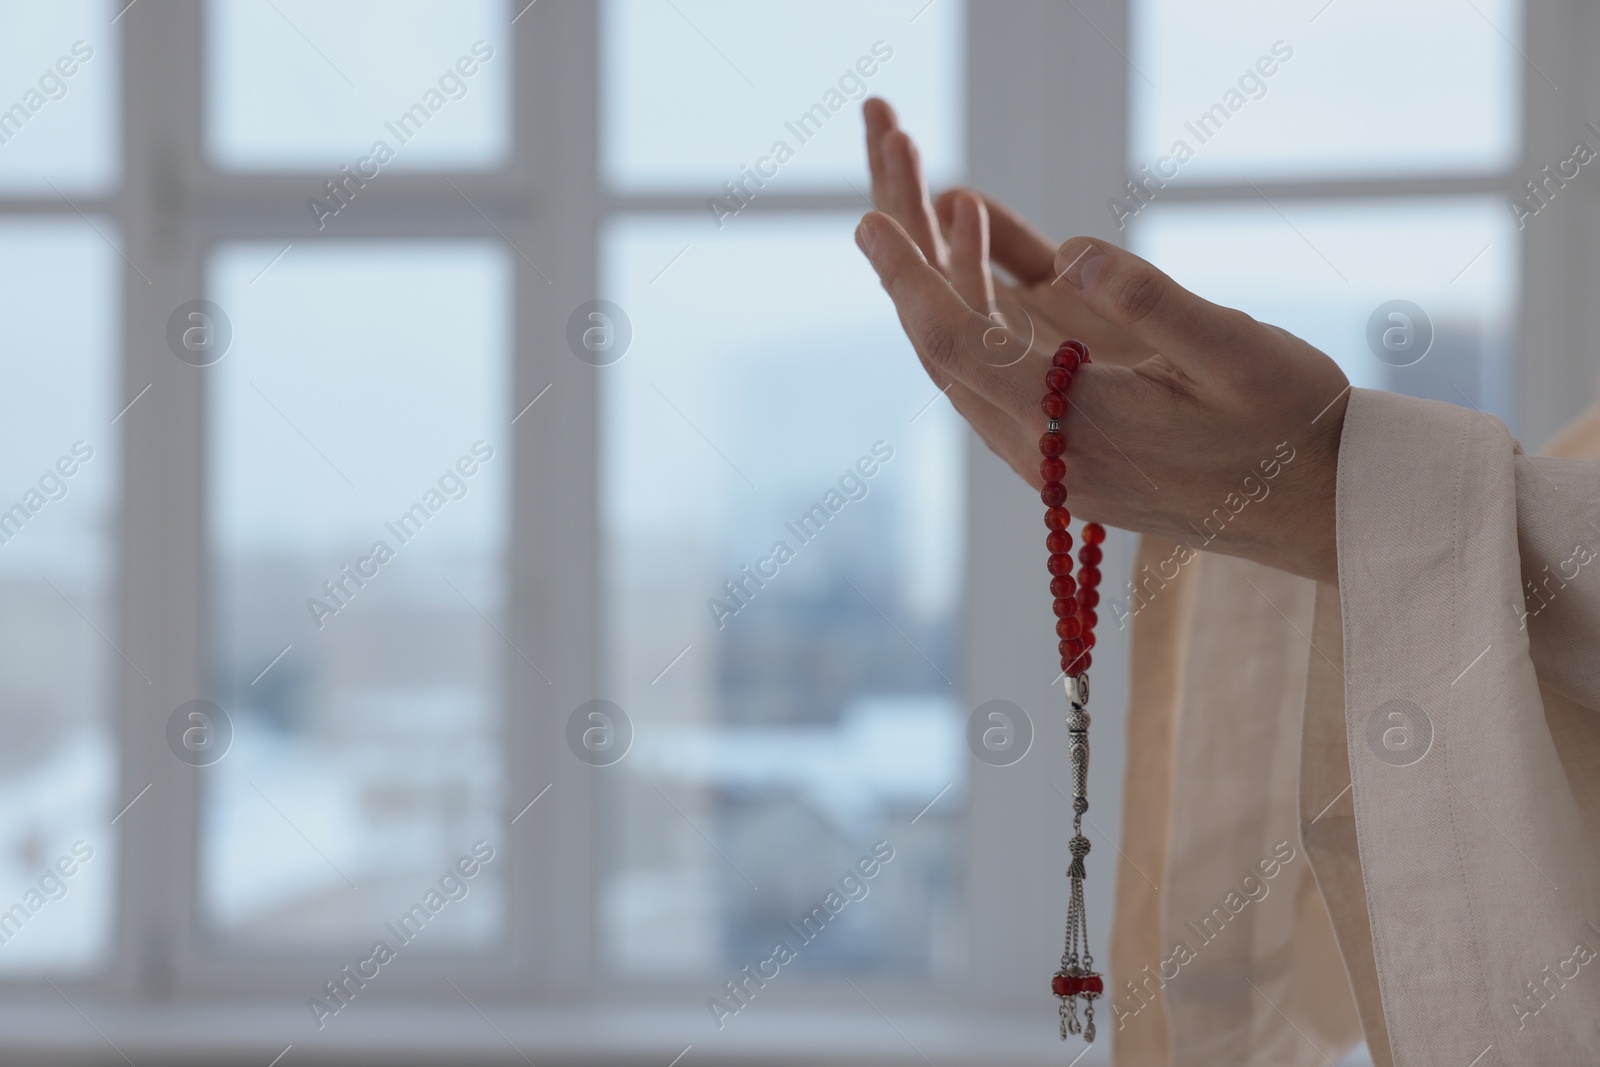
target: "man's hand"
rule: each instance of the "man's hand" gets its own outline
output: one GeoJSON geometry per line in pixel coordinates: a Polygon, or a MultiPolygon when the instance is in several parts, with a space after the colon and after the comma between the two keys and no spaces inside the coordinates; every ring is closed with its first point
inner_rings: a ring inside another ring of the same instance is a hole
{"type": "Polygon", "coordinates": [[[1160,535],[1328,581],[1337,570],[1334,517],[1337,455],[1348,381],[1331,358],[1286,332],[1192,295],[1144,260],[1104,242],[1074,237],[1044,260],[1045,242],[1009,213],[963,191],[948,198],[947,224],[941,226],[923,186],[914,148],[882,101],[869,101],[867,112],[875,198],[888,213],[868,213],[856,236],[888,292],[926,371],[995,452],[1035,487],[1040,486],[1038,440],[1048,421],[1039,406],[1050,355],[1059,341],[1074,336],[1089,345],[1096,361],[1074,375],[1065,419],[1068,506],[1078,517],[1160,535]],[[1001,246],[1019,283],[1011,298],[1038,311],[1032,349],[993,343],[997,292],[990,261],[991,245],[1001,246]]]}
{"type": "MultiPolygon", "coordinates": [[[[950,189],[931,200],[914,141],[899,127],[896,114],[887,102],[872,97],[863,105],[874,205],[893,219],[911,236],[930,263],[947,276],[973,307],[995,316],[1025,337],[1029,332],[1042,339],[1075,337],[1089,346],[1097,363],[1132,365],[1154,353],[1138,339],[1092,312],[1072,289],[1056,284],[1055,245],[1005,206],[970,189],[950,189]],[[985,262],[985,270],[952,275],[953,265],[969,266],[985,262]],[[988,263],[1001,267],[1014,281],[995,277],[988,263]]],[[[1003,342],[991,332],[991,362],[1004,362],[1003,342]]]]}

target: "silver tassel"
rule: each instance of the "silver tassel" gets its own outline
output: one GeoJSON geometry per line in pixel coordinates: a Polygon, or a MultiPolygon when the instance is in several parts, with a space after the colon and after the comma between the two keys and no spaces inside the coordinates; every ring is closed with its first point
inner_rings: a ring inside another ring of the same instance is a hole
{"type": "Polygon", "coordinates": [[[1054,976],[1052,988],[1060,999],[1060,1031],[1062,1040],[1080,1033],[1091,1043],[1095,1036],[1093,1005],[1102,985],[1089,949],[1083,885],[1086,874],[1084,859],[1091,850],[1091,843],[1082,833],[1082,819],[1087,810],[1088,733],[1090,718],[1085,708],[1088,697],[1087,675],[1080,674],[1066,679],[1066,687],[1071,707],[1068,724],[1073,785],[1073,836],[1068,844],[1072,858],[1067,873],[1070,885],[1065,941],[1060,970],[1054,976]],[[1077,1001],[1081,997],[1084,1001],[1084,1019],[1079,1021],[1077,1001]]]}

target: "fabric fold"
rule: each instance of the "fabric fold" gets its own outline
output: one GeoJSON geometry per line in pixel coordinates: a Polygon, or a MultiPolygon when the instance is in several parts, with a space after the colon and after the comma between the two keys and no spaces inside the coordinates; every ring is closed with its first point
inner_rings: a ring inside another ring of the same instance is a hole
{"type": "Polygon", "coordinates": [[[1344,643],[1344,714],[1356,835],[1376,974],[1390,1054],[1396,1067],[1455,1062],[1485,1065],[1600,1061],[1600,967],[1540,993],[1543,976],[1592,946],[1600,871],[1549,727],[1519,610],[1522,594],[1516,450],[1504,427],[1486,416],[1444,404],[1356,389],[1347,407],[1338,481],[1339,582],[1344,643]]]}
{"type": "MultiPolygon", "coordinates": [[[[1229,557],[1188,551],[1168,540],[1141,538],[1125,621],[1131,622],[1128,757],[1111,961],[1113,1063],[1125,1067],[1228,1063],[1295,1067],[1333,1062],[1364,1035],[1377,1066],[1600,1063],[1600,681],[1600,464],[1525,456],[1502,424],[1474,410],[1354,389],[1346,411],[1338,479],[1339,585],[1318,584],[1229,557]],[[1259,867],[1281,840],[1294,854],[1259,867]]],[[[1563,455],[1600,458],[1600,414],[1590,413],[1556,443],[1563,455]]]]}

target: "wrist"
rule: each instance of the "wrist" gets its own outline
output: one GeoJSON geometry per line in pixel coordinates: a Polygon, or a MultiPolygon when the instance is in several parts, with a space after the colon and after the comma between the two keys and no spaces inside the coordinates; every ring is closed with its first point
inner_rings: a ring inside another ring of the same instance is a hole
{"type": "Polygon", "coordinates": [[[1338,578],[1337,509],[1338,463],[1344,416],[1349,394],[1347,390],[1319,416],[1314,427],[1314,433],[1304,446],[1304,462],[1285,485],[1281,522],[1274,524],[1273,559],[1261,561],[1285,570],[1317,581],[1337,583],[1338,578]]]}

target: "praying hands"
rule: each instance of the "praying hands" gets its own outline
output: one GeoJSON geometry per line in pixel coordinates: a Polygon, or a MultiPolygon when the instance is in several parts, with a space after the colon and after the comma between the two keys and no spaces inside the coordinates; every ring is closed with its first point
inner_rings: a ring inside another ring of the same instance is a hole
{"type": "Polygon", "coordinates": [[[1348,380],[1330,357],[1285,331],[1189,293],[1149,263],[1104,241],[1076,236],[1057,248],[1008,209],[968,189],[955,189],[931,200],[915,146],[886,102],[871,98],[864,107],[875,210],[864,217],[855,236],[897,308],[902,324],[928,374],[991,448],[1037,489],[1041,486],[1038,443],[1048,421],[1040,406],[1045,372],[1058,342],[1074,337],[1088,345],[1094,362],[1074,375],[1062,424],[1069,508],[1076,517],[1187,542],[1208,538],[1207,548],[1319,580],[1336,579],[1335,485],[1348,380]],[[1000,304],[1023,309],[1031,328],[1000,315],[1000,304]],[[1240,521],[1206,522],[1213,514],[1238,515],[1248,501],[1250,510],[1240,521]],[[1011,275],[1012,285],[995,277],[994,264],[1011,275]]]}

